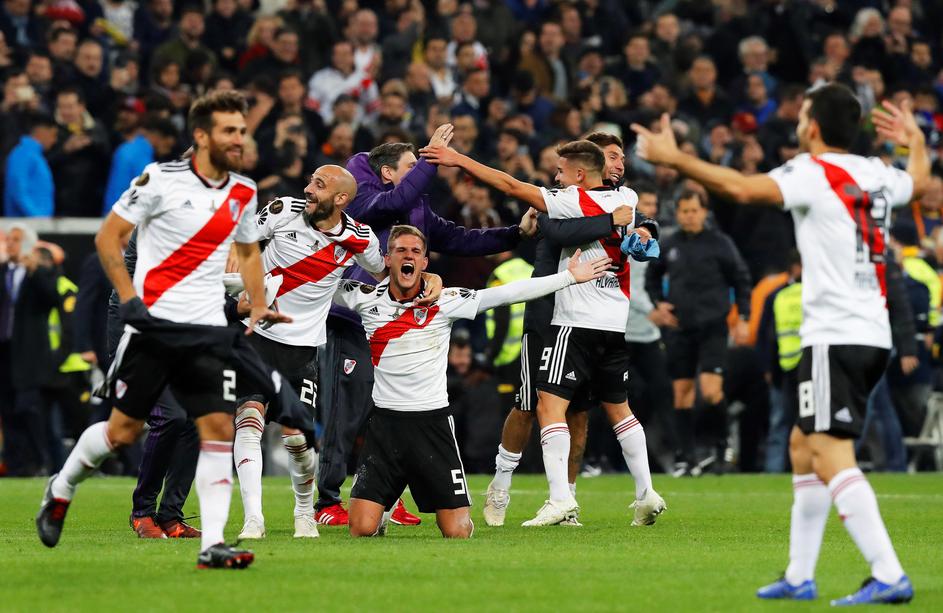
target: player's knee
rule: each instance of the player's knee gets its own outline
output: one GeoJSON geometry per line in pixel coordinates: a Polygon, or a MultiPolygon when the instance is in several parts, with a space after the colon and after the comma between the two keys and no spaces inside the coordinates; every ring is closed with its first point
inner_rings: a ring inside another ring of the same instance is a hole
{"type": "Polygon", "coordinates": [[[355,538],[366,537],[375,536],[379,528],[380,521],[374,522],[369,518],[350,516],[348,523],[349,532],[350,536],[355,538]]]}
{"type": "Polygon", "coordinates": [[[470,517],[465,518],[440,526],[441,532],[444,538],[465,539],[471,538],[474,531],[474,523],[470,517]]]}
{"type": "Polygon", "coordinates": [[[114,449],[118,449],[129,446],[135,443],[142,431],[142,426],[135,423],[128,423],[119,425],[109,424],[107,430],[108,439],[114,449]]]}

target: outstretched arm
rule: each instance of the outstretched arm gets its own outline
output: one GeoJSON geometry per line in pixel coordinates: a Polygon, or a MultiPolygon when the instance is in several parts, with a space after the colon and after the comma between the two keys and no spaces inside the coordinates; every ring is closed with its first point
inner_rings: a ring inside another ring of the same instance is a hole
{"type": "Polygon", "coordinates": [[[442,146],[428,146],[420,150],[422,157],[431,163],[452,167],[459,167],[479,180],[515,199],[520,200],[541,211],[546,212],[543,196],[538,187],[518,180],[510,175],[499,170],[488,167],[452,149],[442,146]]]}
{"type": "Polygon", "coordinates": [[[908,159],[907,172],[913,180],[913,192],[912,199],[919,199],[924,193],[929,183],[931,166],[930,159],[927,152],[925,136],[917,124],[908,101],[900,108],[888,101],[883,101],[883,108],[877,107],[872,110],[872,119],[879,135],[897,144],[908,148],[908,159]]]}
{"type": "Polygon", "coordinates": [[[602,257],[589,261],[583,262],[579,260],[581,252],[578,248],[570,260],[567,270],[552,275],[515,281],[507,284],[485,289],[478,292],[480,299],[478,309],[479,314],[497,306],[529,301],[557,291],[574,283],[582,283],[603,276],[611,264],[611,258],[602,257]]]}
{"type": "Polygon", "coordinates": [[[685,153],[678,148],[670,123],[669,114],[663,114],[660,121],[660,131],[655,133],[638,124],[632,124],[631,128],[638,135],[637,152],[641,158],[654,164],[672,167],[680,173],[704,185],[708,190],[740,204],[759,204],[783,206],[783,196],[776,182],[766,174],[754,175],[745,175],[733,169],[706,162],[695,156],[685,153]]]}

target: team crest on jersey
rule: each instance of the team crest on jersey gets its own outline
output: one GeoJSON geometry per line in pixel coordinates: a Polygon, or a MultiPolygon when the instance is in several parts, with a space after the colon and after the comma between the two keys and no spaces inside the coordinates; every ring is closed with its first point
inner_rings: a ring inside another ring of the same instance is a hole
{"type": "Polygon", "coordinates": [[[343,246],[339,245],[335,245],[333,255],[336,262],[341,263],[347,255],[347,250],[343,246]]]}
{"type": "Polygon", "coordinates": [[[117,379],[115,386],[115,395],[117,399],[121,399],[126,394],[128,387],[126,383],[122,379],[117,379]]]}
{"type": "Polygon", "coordinates": [[[353,371],[357,365],[357,361],[352,359],[345,359],[343,369],[345,375],[350,375],[353,371]]]}
{"type": "Polygon", "coordinates": [[[414,308],[413,313],[414,319],[417,324],[421,326],[425,323],[428,313],[428,308],[414,308]]]}
{"type": "Polygon", "coordinates": [[[230,199],[228,203],[231,216],[233,221],[235,221],[238,219],[240,211],[240,201],[237,199],[230,199]]]}

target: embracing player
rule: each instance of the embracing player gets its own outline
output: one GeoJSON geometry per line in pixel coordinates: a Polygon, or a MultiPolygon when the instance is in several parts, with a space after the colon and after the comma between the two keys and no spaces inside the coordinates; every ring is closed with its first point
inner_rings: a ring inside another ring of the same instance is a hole
{"type": "Polygon", "coordinates": [[[735,202],[782,206],[792,212],[803,269],[801,344],[803,349],[798,368],[798,422],[789,438],[794,492],[791,521],[789,564],[782,579],[757,591],[763,599],[815,599],[817,594],[814,572],[829,511],[833,501],[845,527],[871,567],[871,576],[857,592],[831,603],[837,605],[908,602],[913,596],[913,587],[900,564],[879,511],[875,493],[856,463],[853,440],[861,435],[868,396],[884,372],[892,343],[886,302],[885,233],[891,209],[921,196],[931,173],[924,135],[909,108],[899,109],[887,101],[871,115],[880,137],[909,150],[906,172],[886,165],[878,158],[866,158],[848,153],[858,136],[862,108],[851,89],[833,83],[812,90],[802,104],[796,133],[803,153],[768,174],[746,176],[734,170],[705,162],[678,150],[668,115],[663,116],[658,134],[637,125],[639,155],[653,163],[670,166],[735,202]]]}
{"type": "Polygon", "coordinates": [[[457,319],[471,319],[496,306],[530,300],[604,275],[611,262],[604,254],[580,263],[579,249],[560,273],[544,277],[528,279],[478,291],[461,288],[445,288],[436,304],[426,307],[414,304],[423,291],[421,273],[428,265],[426,237],[414,226],[398,225],[391,229],[385,258],[391,277],[377,286],[344,280],[333,299],[361,315],[370,348],[375,377],[373,391],[374,411],[368,423],[364,446],[351,495],[349,529],[352,536],[370,536],[382,533],[384,511],[392,508],[407,485],[421,512],[434,512],[443,537],[470,538],[474,528],[469,512],[471,502],[455,435],[446,386],[447,357],[452,324],[457,319]]]}
{"type": "MultiPolygon", "coordinates": [[[[570,490],[567,475],[570,435],[565,416],[569,404],[578,391],[588,389],[601,403],[609,418],[635,483],[633,525],[650,525],[667,506],[652,486],[644,429],[629,408],[627,401],[628,351],[624,337],[629,307],[629,264],[620,247],[627,235],[637,232],[646,244],[651,236],[647,230],[634,228],[634,216],[632,223],[582,247],[589,257],[609,256],[614,268],[593,283],[569,287],[557,294],[548,344],[540,351],[537,416],[541,429],[541,442],[550,493],[549,500],[525,526],[555,525],[574,519],[580,509],[570,490]]],[[[488,184],[546,213],[553,219],[578,218],[612,213],[621,206],[635,207],[638,198],[634,191],[624,186],[614,190],[603,185],[604,153],[596,144],[582,139],[560,146],[557,180],[565,189],[549,190],[525,183],[445,147],[426,147],[421,153],[432,162],[460,168],[488,184]]],[[[577,247],[566,247],[561,252],[559,270],[563,270],[577,247]]]]}

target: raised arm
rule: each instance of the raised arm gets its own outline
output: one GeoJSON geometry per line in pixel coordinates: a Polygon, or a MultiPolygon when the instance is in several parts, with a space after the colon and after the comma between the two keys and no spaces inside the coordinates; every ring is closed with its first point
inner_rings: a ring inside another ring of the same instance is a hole
{"type": "Polygon", "coordinates": [[[912,199],[919,199],[927,189],[930,177],[931,165],[926,146],[925,135],[917,124],[909,102],[905,102],[903,106],[899,108],[889,101],[883,101],[883,108],[877,107],[872,110],[872,119],[879,135],[897,144],[908,148],[908,157],[907,172],[913,180],[913,192],[912,199]]]}
{"type": "Polygon", "coordinates": [[[432,163],[452,167],[458,167],[481,181],[511,197],[526,203],[542,212],[546,212],[543,196],[538,187],[518,180],[508,174],[484,165],[463,154],[444,146],[428,146],[420,150],[422,157],[432,163]]]}
{"type": "Polygon", "coordinates": [[[569,261],[568,269],[552,275],[515,281],[507,284],[485,289],[479,291],[480,302],[478,308],[479,314],[498,306],[529,301],[557,291],[574,283],[582,283],[603,276],[611,264],[611,259],[607,257],[601,257],[590,261],[580,262],[581,252],[578,248],[569,261]]]}
{"type": "Polygon", "coordinates": [[[755,204],[783,206],[783,196],[776,182],[766,174],[752,175],[745,175],[736,170],[704,161],[679,149],[670,122],[669,114],[663,114],[660,121],[660,131],[656,133],[638,124],[632,124],[631,128],[638,135],[637,150],[639,157],[654,164],[672,167],[680,173],[704,185],[707,189],[739,204],[755,204]]]}

